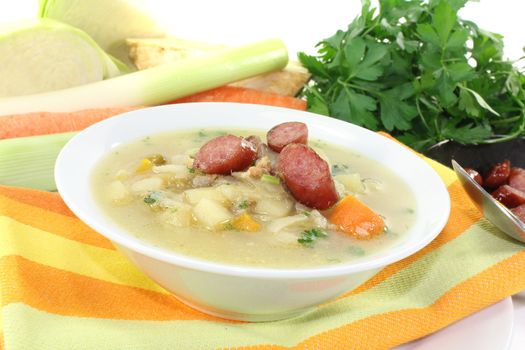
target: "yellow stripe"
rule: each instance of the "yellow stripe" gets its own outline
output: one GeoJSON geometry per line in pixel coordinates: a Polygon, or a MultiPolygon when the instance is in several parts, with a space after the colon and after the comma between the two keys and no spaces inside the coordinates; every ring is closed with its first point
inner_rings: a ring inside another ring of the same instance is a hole
{"type": "Polygon", "coordinates": [[[148,278],[130,263],[123,255],[116,251],[97,247],[67,239],[20,223],[8,217],[0,216],[0,256],[20,255],[32,261],[45,265],[86,276],[114,283],[141,288],[167,294],[167,292],[148,278]]]}
{"type": "Polygon", "coordinates": [[[423,160],[434,169],[444,182],[447,187],[451,185],[457,178],[454,172],[449,168],[436,161],[433,160],[425,157],[422,157],[423,160]]]}
{"type": "MultiPolygon", "coordinates": [[[[312,336],[371,316],[403,309],[425,307],[433,303],[451,288],[497,263],[524,249],[522,245],[508,238],[482,220],[458,238],[431,252],[378,285],[366,291],[318,308],[311,312],[300,317],[279,322],[259,324],[226,324],[221,322],[203,321],[172,321],[160,322],[138,321],[123,321],[53,316],[48,320],[49,313],[42,319],[35,320],[35,325],[45,323],[47,327],[39,342],[76,341],[74,335],[86,334],[94,345],[104,345],[115,348],[126,348],[141,345],[153,346],[161,341],[165,344],[176,344],[183,348],[189,348],[206,333],[206,347],[236,346],[271,343],[286,346],[292,346],[312,336]],[[52,318],[60,322],[53,327],[52,318]],[[151,336],[157,339],[152,341],[151,336]]],[[[23,338],[25,330],[30,335],[32,330],[20,326],[19,322],[29,322],[29,314],[17,320],[15,314],[4,314],[9,324],[5,323],[6,334],[16,340],[23,338]]],[[[75,348],[74,344],[64,343],[62,348],[75,348]]],[[[3,308],[4,312],[11,309],[11,304],[3,308]]]]}

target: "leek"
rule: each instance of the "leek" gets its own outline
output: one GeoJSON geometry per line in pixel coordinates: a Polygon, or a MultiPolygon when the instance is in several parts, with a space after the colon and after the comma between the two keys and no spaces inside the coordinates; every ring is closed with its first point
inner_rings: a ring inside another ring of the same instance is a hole
{"type": "Polygon", "coordinates": [[[266,182],[272,184],[280,185],[280,181],[279,178],[271,175],[265,174],[264,173],[261,177],[261,181],[266,182]]]}
{"type": "Polygon", "coordinates": [[[56,112],[66,112],[92,108],[118,107],[162,104],[195,93],[203,91],[261,74],[284,68],[288,62],[288,56],[286,48],[283,42],[277,39],[269,39],[244,46],[226,49],[201,58],[184,60],[94,83],[57,91],[32,95],[4,98],[0,99],[0,115],[18,114],[41,111],[56,112]]]}
{"type": "Polygon", "coordinates": [[[0,184],[5,185],[31,188],[50,191],[56,190],[54,178],[54,166],[57,156],[63,147],[76,133],[72,132],[56,134],[16,138],[0,140],[0,184]]]}

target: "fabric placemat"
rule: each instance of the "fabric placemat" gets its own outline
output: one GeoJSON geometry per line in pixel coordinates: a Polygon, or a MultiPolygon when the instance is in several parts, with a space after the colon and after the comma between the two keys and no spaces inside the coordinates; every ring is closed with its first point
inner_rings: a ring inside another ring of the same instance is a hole
{"type": "Polygon", "coordinates": [[[482,217],[479,211],[474,207],[451,170],[426,158],[446,183],[452,202],[450,218],[445,228],[433,242],[417,253],[384,269],[363,285],[334,301],[324,304],[301,316],[288,320],[264,323],[251,323],[227,321],[195,311],[180,302],[141,273],[118,252],[109,241],[86,226],[69,211],[58,194],[10,187],[0,187],[0,258],[1,344],[7,349],[229,349],[386,349],[427,335],[525,288],[525,246],[503,234],[482,217]]]}

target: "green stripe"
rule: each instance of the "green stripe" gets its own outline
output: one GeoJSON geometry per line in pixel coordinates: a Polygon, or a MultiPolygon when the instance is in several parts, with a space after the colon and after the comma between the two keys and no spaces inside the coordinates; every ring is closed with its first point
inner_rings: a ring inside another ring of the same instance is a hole
{"type": "Polygon", "coordinates": [[[147,348],[164,349],[170,348],[203,349],[263,344],[272,344],[292,346],[311,336],[375,314],[404,309],[426,307],[432,304],[449,289],[495,264],[523,250],[524,246],[502,234],[482,219],[459,237],[431,252],[376,286],[366,291],[323,306],[305,315],[294,319],[270,323],[252,324],[231,324],[207,321],[149,321],[94,319],[54,315],[36,310],[22,304],[11,304],[3,308],[6,349],[46,348],[55,349],[84,349],[147,348]]]}

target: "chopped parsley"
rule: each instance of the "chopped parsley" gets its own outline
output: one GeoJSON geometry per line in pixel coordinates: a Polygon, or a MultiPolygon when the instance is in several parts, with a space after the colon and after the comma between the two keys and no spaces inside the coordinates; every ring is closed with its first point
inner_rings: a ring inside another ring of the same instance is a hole
{"type": "Polygon", "coordinates": [[[242,202],[238,204],[238,208],[241,209],[247,209],[249,206],[249,202],[246,200],[242,201],[242,202]]]}
{"type": "Polygon", "coordinates": [[[188,168],[189,173],[193,174],[194,172],[195,174],[195,168],[188,168]]]}
{"type": "Polygon", "coordinates": [[[227,231],[235,230],[235,229],[234,225],[230,222],[226,222],[228,223],[223,224],[223,229],[227,231]]]}
{"type": "Polygon", "coordinates": [[[310,217],[311,215],[312,214],[308,211],[305,210],[301,212],[301,214],[307,217],[310,217]]]}
{"type": "Polygon", "coordinates": [[[144,196],[144,203],[149,204],[154,204],[157,200],[149,195],[148,194],[145,198],[144,196]]]}
{"type": "Polygon", "coordinates": [[[321,238],[325,238],[329,235],[326,232],[318,228],[312,228],[314,229],[304,230],[298,240],[296,241],[306,247],[313,247],[317,239],[321,238]]]}
{"type": "Polygon", "coordinates": [[[145,204],[151,205],[155,204],[160,198],[160,193],[158,192],[150,192],[145,196],[143,200],[145,204]]]}
{"type": "Polygon", "coordinates": [[[333,175],[337,175],[345,173],[349,168],[349,166],[345,164],[334,164],[332,167],[332,173],[333,175]]]}

